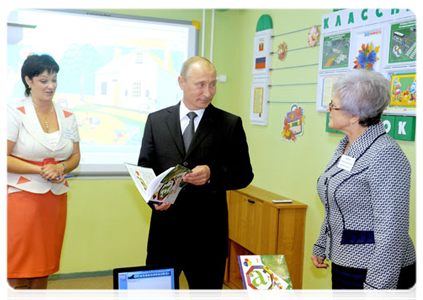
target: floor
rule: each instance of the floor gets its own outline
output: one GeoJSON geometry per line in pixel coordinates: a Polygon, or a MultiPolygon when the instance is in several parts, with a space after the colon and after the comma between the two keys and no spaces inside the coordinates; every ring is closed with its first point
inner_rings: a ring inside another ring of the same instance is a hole
{"type": "MultiPolygon", "coordinates": [[[[110,275],[106,277],[99,277],[75,279],[53,280],[49,281],[45,300],[58,300],[56,299],[65,300],[113,300],[113,279],[110,275]]],[[[222,295],[221,300],[240,300],[243,298],[240,297],[233,291],[225,285],[223,285],[222,295]]],[[[188,287],[185,277],[181,274],[180,281],[181,300],[189,300],[188,287]]]]}

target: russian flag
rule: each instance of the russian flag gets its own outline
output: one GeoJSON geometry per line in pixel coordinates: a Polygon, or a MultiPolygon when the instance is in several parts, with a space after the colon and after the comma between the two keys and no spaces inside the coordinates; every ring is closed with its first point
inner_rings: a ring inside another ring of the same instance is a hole
{"type": "Polygon", "coordinates": [[[262,58],[256,58],[255,65],[255,69],[265,69],[266,67],[266,58],[264,57],[260,57],[262,58]]]}

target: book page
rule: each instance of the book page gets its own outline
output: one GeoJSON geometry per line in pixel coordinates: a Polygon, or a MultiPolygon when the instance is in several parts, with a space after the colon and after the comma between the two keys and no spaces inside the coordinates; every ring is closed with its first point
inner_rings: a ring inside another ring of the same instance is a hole
{"type": "MultiPolygon", "coordinates": [[[[175,168],[173,167],[171,167],[163,172],[153,179],[150,185],[149,184],[149,189],[147,192],[147,194],[149,198],[149,200],[153,200],[158,201],[157,197],[154,197],[157,199],[152,199],[154,198],[153,195],[155,195],[160,187],[162,179],[172,170],[175,168]]],[[[164,201],[159,201],[162,202],[164,201]]]]}
{"type": "Polygon", "coordinates": [[[178,164],[170,171],[172,172],[167,173],[166,178],[165,176],[161,182],[163,183],[173,178],[180,177],[181,179],[184,175],[192,172],[191,170],[178,164]]]}
{"type": "Polygon", "coordinates": [[[183,176],[192,171],[180,165],[178,165],[167,170],[156,177],[154,181],[151,185],[151,190],[155,185],[154,191],[151,191],[151,200],[157,202],[170,202],[173,204],[177,197],[180,191],[187,183],[182,180],[183,176]]]}
{"type": "Polygon", "coordinates": [[[150,199],[147,194],[148,187],[149,187],[155,178],[156,177],[153,170],[150,168],[146,168],[126,163],[125,164],[125,165],[127,169],[137,188],[143,197],[146,202],[150,199]]]}

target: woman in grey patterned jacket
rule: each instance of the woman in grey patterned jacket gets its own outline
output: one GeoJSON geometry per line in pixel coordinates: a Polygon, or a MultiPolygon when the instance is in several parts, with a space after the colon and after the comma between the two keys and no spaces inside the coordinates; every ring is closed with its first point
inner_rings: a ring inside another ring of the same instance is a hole
{"type": "Polygon", "coordinates": [[[325,259],[332,261],[332,289],[398,289],[411,288],[415,283],[415,248],[409,234],[409,196],[411,168],[408,160],[398,144],[387,134],[381,121],[381,114],[390,102],[390,82],[379,73],[363,70],[355,70],[344,75],[333,87],[333,98],[328,107],[330,114],[329,127],[341,131],[347,135],[340,141],[330,162],[318,180],[317,187],[320,198],[325,208],[325,216],[318,239],[313,248],[312,261],[317,268],[328,268],[325,259]]]}

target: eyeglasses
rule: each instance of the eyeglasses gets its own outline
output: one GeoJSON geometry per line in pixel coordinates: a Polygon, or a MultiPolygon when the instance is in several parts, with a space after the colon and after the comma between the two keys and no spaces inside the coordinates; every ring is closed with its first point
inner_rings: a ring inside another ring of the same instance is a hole
{"type": "Polygon", "coordinates": [[[333,101],[334,100],[331,100],[328,106],[329,111],[336,110],[342,110],[342,108],[334,106],[333,101]]]}

